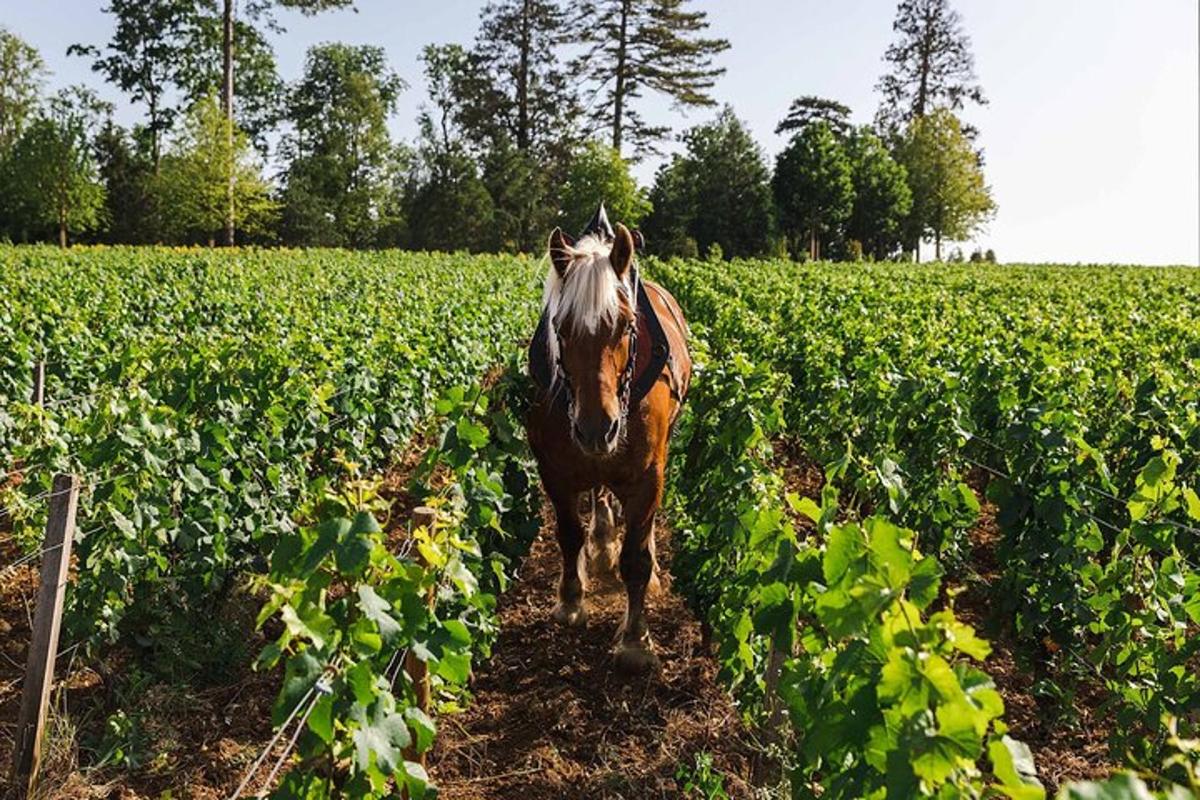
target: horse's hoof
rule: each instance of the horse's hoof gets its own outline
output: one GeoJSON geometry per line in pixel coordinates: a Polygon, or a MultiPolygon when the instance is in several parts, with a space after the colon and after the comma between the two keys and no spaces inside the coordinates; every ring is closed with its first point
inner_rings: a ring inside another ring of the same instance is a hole
{"type": "Polygon", "coordinates": [[[554,609],[552,613],[552,618],[558,623],[568,627],[580,627],[586,625],[587,616],[586,611],[582,604],[574,605],[570,605],[560,602],[554,609]]]}
{"type": "Polygon", "coordinates": [[[661,667],[661,661],[653,652],[649,644],[621,642],[617,647],[614,654],[614,663],[617,670],[625,675],[640,675],[653,672],[658,672],[661,667]]]}

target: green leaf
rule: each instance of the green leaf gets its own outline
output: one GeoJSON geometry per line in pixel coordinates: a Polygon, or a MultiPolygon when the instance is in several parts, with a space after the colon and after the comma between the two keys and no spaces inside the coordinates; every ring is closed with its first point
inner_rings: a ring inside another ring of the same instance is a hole
{"type": "Polygon", "coordinates": [[[355,767],[361,772],[367,773],[372,765],[385,775],[394,775],[403,762],[403,750],[411,744],[412,738],[404,718],[393,711],[384,696],[379,696],[369,709],[358,702],[351,709],[351,717],[358,725],[353,735],[355,767]]]}
{"type": "Polygon", "coordinates": [[[465,685],[470,675],[471,659],[468,653],[444,652],[438,660],[435,672],[444,679],[458,685],[465,685]]]}
{"type": "Polygon", "coordinates": [[[292,656],[287,662],[283,684],[272,710],[272,724],[277,727],[281,725],[322,676],[323,665],[306,649],[292,656]]]}
{"type": "Polygon", "coordinates": [[[1001,790],[1013,800],[1044,800],[1045,791],[1037,777],[1036,768],[1031,749],[1024,743],[1005,735],[998,739],[993,738],[987,746],[994,773],[1001,782],[1001,790]]]}
{"type": "Polygon", "coordinates": [[[369,585],[364,584],[359,586],[358,591],[359,600],[358,604],[365,617],[375,624],[384,642],[390,646],[394,646],[400,639],[402,632],[402,625],[389,613],[393,607],[369,585]]]}
{"type": "Polygon", "coordinates": [[[1154,800],[1153,796],[1143,781],[1132,773],[1119,773],[1103,782],[1080,782],[1070,784],[1062,789],[1058,796],[1059,800],[1154,800]]]}
{"type": "Polygon", "coordinates": [[[301,572],[302,576],[310,574],[320,567],[324,560],[334,549],[350,530],[351,522],[343,518],[336,518],[325,521],[318,526],[316,539],[309,548],[301,572]]]}
{"type": "Polygon", "coordinates": [[[357,513],[351,525],[350,532],[356,534],[377,534],[383,532],[376,518],[371,513],[364,510],[357,513]]]}
{"type": "Polygon", "coordinates": [[[1200,497],[1195,490],[1189,487],[1184,487],[1183,492],[1188,514],[1191,519],[1196,521],[1200,521],[1200,497]]]}
{"type": "Polygon", "coordinates": [[[282,607],[281,618],[293,636],[301,637],[309,640],[316,649],[322,650],[337,637],[337,625],[319,606],[302,597],[299,609],[289,604],[282,607]]]}
{"type": "Polygon", "coordinates": [[[854,523],[834,527],[829,533],[823,563],[823,574],[827,583],[831,585],[839,581],[854,560],[861,555],[865,548],[859,528],[854,523]]]}
{"type": "Polygon", "coordinates": [[[931,557],[927,557],[918,561],[914,566],[911,573],[907,594],[910,601],[920,609],[925,609],[936,600],[940,589],[940,579],[943,573],[941,566],[937,559],[931,557]]]}
{"type": "Polygon", "coordinates": [[[357,703],[364,706],[369,705],[376,696],[376,676],[369,661],[361,661],[345,671],[344,675],[346,684],[350,687],[357,703]]]}
{"type": "Polygon", "coordinates": [[[474,450],[480,450],[488,444],[490,437],[487,428],[464,417],[458,420],[455,427],[456,433],[460,441],[466,442],[474,450]]]}
{"type": "Polygon", "coordinates": [[[332,744],[334,735],[333,712],[333,700],[331,695],[325,694],[319,698],[308,718],[308,727],[326,744],[332,744]]]}
{"type": "Polygon", "coordinates": [[[404,715],[415,737],[417,752],[424,752],[432,746],[436,733],[436,724],[430,716],[417,707],[410,707],[405,709],[404,715]]]}
{"type": "Polygon", "coordinates": [[[404,783],[412,800],[422,800],[426,796],[429,783],[429,778],[425,768],[418,763],[409,761],[404,761],[404,783]]]}

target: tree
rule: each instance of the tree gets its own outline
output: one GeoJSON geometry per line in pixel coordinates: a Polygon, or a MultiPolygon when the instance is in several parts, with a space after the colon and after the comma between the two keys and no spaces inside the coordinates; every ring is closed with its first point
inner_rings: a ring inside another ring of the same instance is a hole
{"type": "Polygon", "coordinates": [[[0,160],[9,152],[36,111],[46,71],[45,65],[36,49],[0,25],[0,160]]]}
{"type": "Polygon", "coordinates": [[[936,108],[947,108],[953,111],[960,111],[967,101],[983,105],[987,103],[982,87],[977,83],[970,40],[964,32],[960,15],[950,7],[949,0],[900,0],[893,28],[900,38],[888,48],[884,57],[892,71],[881,78],[876,88],[884,96],[876,120],[881,130],[892,136],[936,108]]]}
{"type": "Polygon", "coordinates": [[[851,109],[840,102],[816,96],[803,96],[793,101],[786,116],[776,127],[776,134],[790,133],[794,135],[802,131],[807,127],[817,122],[824,122],[838,138],[844,138],[853,130],[850,121],[851,109]]]}
{"type": "Polygon", "coordinates": [[[935,257],[940,260],[942,240],[961,241],[969,238],[978,227],[993,216],[996,208],[975,152],[958,119],[947,109],[939,109],[909,123],[897,155],[907,171],[912,197],[912,207],[908,224],[909,236],[919,261],[919,239],[932,236],[935,243],[935,257]]]}
{"type": "Polygon", "coordinates": [[[380,233],[394,224],[388,216],[397,206],[392,202],[399,154],[390,139],[387,123],[406,84],[389,68],[383,48],[335,43],[315,46],[308,51],[304,75],[290,92],[287,115],[295,131],[282,142],[281,150],[287,162],[283,193],[283,232],[288,243],[316,246],[374,247],[380,243],[380,233]]]}
{"type": "Polygon", "coordinates": [[[105,218],[107,222],[102,240],[114,244],[146,244],[156,240],[158,231],[151,183],[153,168],[147,149],[135,145],[128,132],[109,118],[104,124],[93,141],[99,176],[105,187],[105,218]]]}
{"type": "Polygon", "coordinates": [[[845,142],[850,163],[854,195],[853,209],[845,225],[845,235],[848,241],[858,241],[864,253],[872,259],[881,260],[894,256],[903,246],[903,226],[912,206],[912,194],[907,183],[907,171],[893,157],[881,139],[865,126],[854,131],[845,142]]]}
{"type": "Polygon", "coordinates": [[[496,247],[496,237],[493,202],[466,144],[457,116],[459,100],[455,92],[456,84],[465,74],[471,56],[459,45],[427,46],[422,55],[431,106],[425,106],[418,119],[420,134],[416,155],[404,194],[408,227],[408,245],[414,249],[449,251],[461,250],[480,251],[496,247]]]}
{"type": "MultiPolygon", "coordinates": [[[[238,97],[249,97],[251,114],[242,116],[251,120],[244,128],[257,137],[259,119],[265,124],[270,120],[271,105],[255,107],[255,100],[261,98],[273,99],[281,85],[275,74],[274,55],[260,33],[254,28],[235,18],[235,0],[222,0],[221,25],[221,106],[228,122],[231,150],[234,145],[232,138],[236,123],[235,106],[235,90],[238,97]],[[244,62],[250,69],[241,68],[244,62]],[[235,74],[235,62],[239,62],[238,67],[235,74]]],[[[279,0],[281,5],[301,10],[304,14],[314,14],[326,9],[347,7],[354,0],[279,0]]],[[[232,246],[235,241],[235,178],[231,173],[228,177],[225,231],[226,244],[232,246]]],[[[248,9],[252,20],[264,16],[271,27],[281,31],[270,16],[270,0],[259,0],[250,2],[248,9]]]]}
{"type": "Polygon", "coordinates": [[[207,241],[211,246],[224,228],[227,216],[228,175],[233,175],[235,224],[250,236],[269,233],[276,209],[248,136],[238,129],[233,132],[231,148],[228,122],[214,95],[193,106],[185,116],[182,130],[162,159],[160,170],[153,183],[164,232],[175,241],[207,241]]]}
{"type": "Polygon", "coordinates": [[[778,157],[772,184],[781,227],[796,251],[801,240],[806,238],[809,259],[820,260],[822,238],[835,232],[837,228],[851,213],[854,196],[851,165],[845,150],[827,123],[818,120],[802,128],[778,157]]]}
{"type": "Polygon", "coordinates": [[[172,90],[181,84],[187,58],[189,35],[196,22],[197,6],[190,0],[111,0],[104,10],[115,17],[116,25],[113,36],[103,52],[97,47],[76,44],[67,49],[69,53],[93,58],[92,68],[129,95],[134,103],[145,103],[147,108],[147,130],[150,138],[152,163],[158,168],[163,136],[170,128],[178,110],[170,101],[172,90]]]}
{"type": "Polygon", "coordinates": [[[572,81],[560,53],[569,28],[559,0],[495,0],[484,7],[478,37],[469,52],[454,46],[426,51],[438,59],[436,66],[443,72],[453,110],[451,116],[481,168],[481,176],[493,201],[496,238],[502,248],[514,250],[531,250],[543,247],[546,228],[554,223],[557,213],[555,189],[563,181],[572,146],[580,137],[581,117],[572,81]]]}
{"type": "Polygon", "coordinates": [[[493,117],[489,123],[476,116],[471,127],[485,129],[498,125],[518,151],[525,153],[559,145],[576,106],[570,79],[558,55],[564,40],[566,16],[558,0],[492,0],[483,9],[479,33],[473,53],[476,67],[483,66],[491,79],[483,92],[489,101],[476,110],[493,117]]]}
{"type": "Polygon", "coordinates": [[[669,248],[682,247],[708,253],[715,243],[728,257],[748,257],[762,254],[769,249],[773,221],[770,175],[761,150],[747,129],[727,106],[713,122],[695,127],[683,135],[686,153],[660,168],[650,199],[654,208],[644,224],[648,246],[657,253],[672,254],[682,252],[669,248]]]}
{"type": "Polygon", "coordinates": [[[104,187],[97,174],[89,142],[99,119],[109,108],[83,87],[72,87],[61,92],[50,101],[47,111],[30,124],[15,145],[7,165],[7,183],[16,202],[17,214],[24,224],[26,233],[39,228],[53,228],[57,233],[60,246],[67,247],[69,233],[88,231],[100,227],[103,221],[104,187]]]}
{"type": "Polygon", "coordinates": [[[694,258],[699,255],[699,246],[691,234],[691,228],[695,213],[694,208],[696,197],[690,181],[691,164],[682,156],[676,155],[658,169],[649,199],[652,210],[645,222],[644,228],[647,249],[658,255],[694,258]]]}
{"type": "Polygon", "coordinates": [[[656,152],[656,144],[667,136],[669,128],[649,124],[633,106],[646,89],[666,96],[679,108],[711,107],[715,104],[710,91],[725,69],[713,66],[713,59],[731,46],[726,39],[704,37],[709,25],[706,12],[688,9],[689,0],[582,0],[575,26],[587,51],[576,63],[576,71],[589,77],[594,92],[604,99],[593,112],[596,121],[611,130],[611,146],[620,154],[628,143],[635,161],[656,152]]]}
{"type": "Polygon", "coordinates": [[[637,226],[650,210],[650,204],[646,193],[637,183],[630,172],[629,166],[614,149],[600,142],[590,141],[580,146],[575,152],[568,168],[567,177],[560,191],[561,202],[560,225],[571,231],[581,227],[591,218],[600,200],[606,204],[610,217],[631,227],[637,226]]]}

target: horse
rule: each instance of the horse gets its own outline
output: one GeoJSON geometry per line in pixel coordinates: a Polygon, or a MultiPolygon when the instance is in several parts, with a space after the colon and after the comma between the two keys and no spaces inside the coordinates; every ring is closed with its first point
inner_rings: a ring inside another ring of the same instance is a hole
{"type": "Polygon", "coordinates": [[[543,488],[553,508],[562,562],[554,620],[566,626],[585,626],[585,548],[587,533],[580,512],[581,501],[591,499],[591,533],[598,550],[617,562],[626,593],[626,614],[615,639],[614,664],[623,673],[643,673],[660,667],[645,616],[646,593],[656,581],[654,519],[662,499],[670,436],[685,400],[693,369],[687,344],[689,330],[679,304],[663,287],[640,278],[636,256],[644,240],[621,223],[612,228],[603,202],[576,242],[558,227],[549,235],[549,265],[544,287],[541,319],[530,348],[530,368],[536,387],[526,421],[527,437],[535,456],[543,488]],[[623,513],[625,530],[617,558],[611,501],[615,499],[623,513]]]}

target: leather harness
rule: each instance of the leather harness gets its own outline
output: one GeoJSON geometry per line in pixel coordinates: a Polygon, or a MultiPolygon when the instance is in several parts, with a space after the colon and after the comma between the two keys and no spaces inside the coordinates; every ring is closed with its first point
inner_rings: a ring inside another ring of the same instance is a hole
{"type": "MultiPolygon", "coordinates": [[[[660,378],[672,359],[670,341],[641,279],[636,263],[633,263],[631,279],[632,291],[637,300],[635,323],[629,327],[629,355],[618,386],[622,424],[626,421],[629,409],[638,407],[660,378]]],[[[562,363],[562,335],[544,310],[529,348],[529,372],[543,391],[549,391],[558,383],[567,390],[557,392],[555,400],[564,407],[569,417],[574,400],[574,394],[570,379],[562,363]],[[549,341],[551,333],[558,339],[558,359],[551,364],[549,341]]],[[[668,371],[668,382],[673,396],[681,403],[687,388],[676,386],[675,376],[668,371]]]]}

